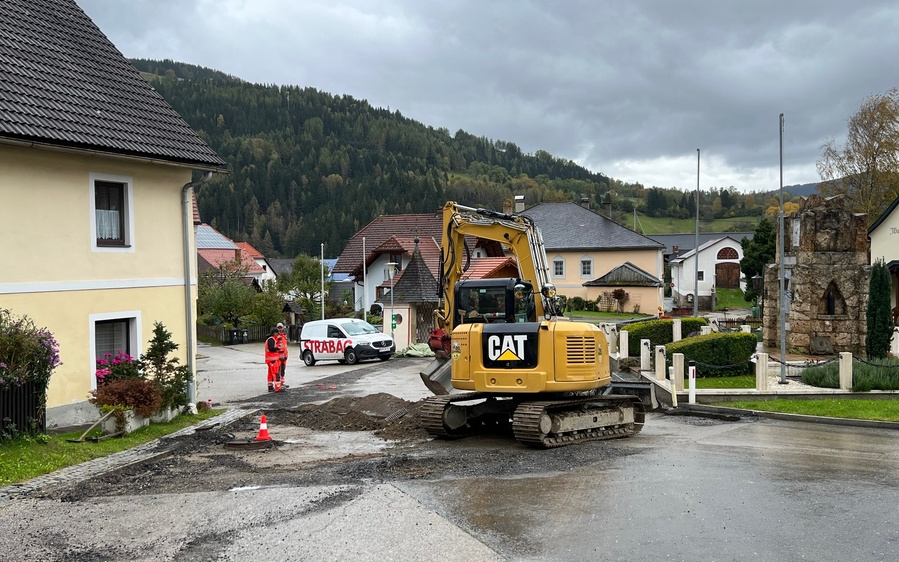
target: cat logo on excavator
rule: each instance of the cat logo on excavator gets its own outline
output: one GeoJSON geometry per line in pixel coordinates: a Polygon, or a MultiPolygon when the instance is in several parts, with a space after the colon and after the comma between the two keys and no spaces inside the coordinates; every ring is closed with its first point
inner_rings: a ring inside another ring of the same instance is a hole
{"type": "Polygon", "coordinates": [[[489,359],[493,361],[524,361],[525,353],[524,345],[527,340],[527,334],[507,335],[492,335],[487,338],[487,351],[489,359]]]}

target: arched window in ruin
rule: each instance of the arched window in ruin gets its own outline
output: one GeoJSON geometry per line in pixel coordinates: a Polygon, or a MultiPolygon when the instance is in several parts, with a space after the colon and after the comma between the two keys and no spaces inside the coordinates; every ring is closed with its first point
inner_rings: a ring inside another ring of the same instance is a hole
{"type": "Polygon", "coordinates": [[[720,250],[717,254],[717,260],[731,260],[738,259],[738,253],[734,248],[730,247],[725,247],[720,250]]]}
{"type": "Polygon", "coordinates": [[[842,315],[846,314],[846,307],[845,300],[836,285],[835,282],[831,281],[824,292],[822,300],[819,307],[821,314],[830,315],[842,315]]]}

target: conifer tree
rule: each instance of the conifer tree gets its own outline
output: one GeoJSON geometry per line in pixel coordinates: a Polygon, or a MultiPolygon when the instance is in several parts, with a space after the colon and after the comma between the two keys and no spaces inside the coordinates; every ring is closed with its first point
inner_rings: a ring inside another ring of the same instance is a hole
{"type": "Polygon", "coordinates": [[[891,318],[890,301],[891,279],[887,268],[882,260],[877,260],[872,266],[869,287],[869,298],[866,313],[867,334],[866,339],[866,353],[868,358],[885,358],[888,354],[893,328],[891,318]]]}

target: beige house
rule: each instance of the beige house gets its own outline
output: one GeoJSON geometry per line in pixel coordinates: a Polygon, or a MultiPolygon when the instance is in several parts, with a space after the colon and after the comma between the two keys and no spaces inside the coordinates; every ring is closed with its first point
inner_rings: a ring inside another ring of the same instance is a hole
{"type": "Polygon", "coordinates": [[[14,40],[0,42],[0,191],[0,223],[5,250],[0,255],[0,306],[49,329],[59,342],[62,365],[53,373],[47,395],[48,427],[77,424],[96,420],[96,411],[86,400],[96,386],[95,361],[105,353],[125,352],[135,357],[144,352],[156,321],[164,324],[180,347],[176,353],[183,364],[193,365],[195,338],[196,251],[192,203],[193,171],[225,172],[226,165],[165,102],[72,0],[42,0],[30,3],[27,12],[0,2],[0,21],[5,29],[16,31],[14,40]]]}
{"type": "Polygon", "coordinates": [[[633,231],[576,203],[541,203],[523,211],[524,215],[531,217],[541,231],[550,268],[550,276],[559,294],[569,298],[578,297],[596,301],[620,287],[629,294],[623,310],[630,312],[636,309],[643,314],[654,314],[663,304],[663,244],[633,231]]]}
{"type": "Polygon", "coordinates": [[[870,243],[870,259],[872,264],[878,260],[882,260],[889,269],[892,283],[891,304],[893,311],[893,322],[898,325],[899,319],[899,210],[899,198],[897,198],[875,222],[869,227],[867,232],[870,243]]]}

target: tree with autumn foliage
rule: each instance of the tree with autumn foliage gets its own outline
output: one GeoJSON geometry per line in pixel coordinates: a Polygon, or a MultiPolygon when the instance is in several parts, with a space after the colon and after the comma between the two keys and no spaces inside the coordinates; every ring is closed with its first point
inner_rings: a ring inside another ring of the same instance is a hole
{"type": "Polygon", "coordinates": [[[875,94],[865,99],[858,111],[849,121],[846,144],[841,149],[831,138],[822,146],[822,158],[817,162],[817,168],[822,181],[817,187],[822,196],[844,195],[849,210],[867,215],[868,225],[872,224],[899,195],[899,88],[894,88],[883,94],[875,94]]]}

